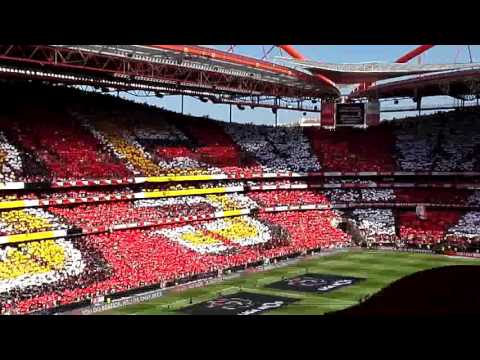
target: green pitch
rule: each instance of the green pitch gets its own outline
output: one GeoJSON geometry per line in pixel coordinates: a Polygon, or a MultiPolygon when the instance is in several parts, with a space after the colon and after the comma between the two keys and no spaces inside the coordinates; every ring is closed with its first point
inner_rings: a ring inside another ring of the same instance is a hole
{"type": "Polygon", "coordinates": [[[115,309],[102,314],[139,315],[154,315],[182,314],[175,310],[194,304],[216,298],[219,294],[226,295],[242,291],[276,295],[300,299],[300,301],[275,310],[269,311],[263,314],[275,315],[288,314],[322,314],[333,311],[340,310],[358,303],[360,298],[377,292],[394,281],[413,273],[431,268],[450,265],[480,265],[480,260],[452,258],[438,255],[375,251],[352,250],[347,252],[303,260],[295,264],[271,270],[254,273],[246,273],[234,279],[228,280],[201,288],[183,290],[176,292],[172,291],[157,299],[148,302],[115,309]],[[265,285],[281,280],[282,277],[289,278],[306,273],[316,273],[351,276],[367,279],[353,285],[322,294],[302,293],[294,291],[285,291],[266,288],[265,285]]]}

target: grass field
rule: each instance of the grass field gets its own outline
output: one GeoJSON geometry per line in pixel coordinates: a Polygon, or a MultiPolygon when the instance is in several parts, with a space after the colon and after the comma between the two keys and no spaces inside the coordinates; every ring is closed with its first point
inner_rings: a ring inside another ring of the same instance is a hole
{"type": "Polygon", "coordinates": [[[391,252],[353,250],[347,252],[303,260],[293,265],[256,273],[246,273],[237,278],[210,285],[202,288],[190,289],[174,292],[170,292],[159,298],[148,302],[116,309],[102,313],[108,315],[154,315],[182,314],[176,310],[190,305],[190,297],[194,304],[216,298],[220,292],[223,296],[241,291],[282,296],[299,299],[299,301],[281,308],[263,313],[270,315],[279,315],[286,314],[297,315],[321,314],[346,308],[357,303],[360,298],[368,294],[373,294],[394,281],[412,273],[436,267],[451,265],[480,265],[480,260],[453,258],[437,255],[391,252]],[[278,281],[283,277],[289,278],[306,273],[312,273],[342,275],[366,278],[366,280],[347,287],[342,288],[323,294],[302,293],[295,291],[285,291],[266,288],[265,285],[278,281]]]}

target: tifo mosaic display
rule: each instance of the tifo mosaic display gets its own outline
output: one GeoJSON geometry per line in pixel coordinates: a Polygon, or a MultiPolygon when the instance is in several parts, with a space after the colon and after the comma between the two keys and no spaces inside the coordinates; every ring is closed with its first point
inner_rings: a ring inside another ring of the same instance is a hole
{"type": "MultiPolygon", "coordinates": [[[[232,124],[178,114],[106,96],[78,93],[74,90],[22,88],[0,88],[5,101],[0,113],[0,307],[2,313],[24,313],[98,299],[103,296],[153,285],[163,287],[207,274],[219,274],[316,250],[348,247],[356,244],[453,250],[474,253],[479,250],[480,228],[480,167],[477,110],[454,112],[392,122],[368,130],[343,129],[333,132],[324,130],[232,124]],[[422,216],[416,211],[419,204],[427,208],[422,216]]],[[[254,304],[244,311],[259,311],[254,298],[245,297],[254,304]]],[[[321,278],[323,282],[355,281],[321,278]]]]}

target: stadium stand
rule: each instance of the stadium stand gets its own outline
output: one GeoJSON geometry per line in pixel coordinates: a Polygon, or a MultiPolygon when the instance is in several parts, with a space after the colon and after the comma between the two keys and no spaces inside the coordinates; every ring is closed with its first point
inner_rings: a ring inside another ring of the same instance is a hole
{"type": "Polygon", "coordinates": [[[229,124],[224,126],[224,128],[247,154],[254,156],[262,165],[264,172],[270,172],[287,171],[307,173],[319,171],[321,168],[320,163],[313,153],[310,145],[301,128],[274,128],[270,126],[264,126],[237,124],[229,124]]]}
{"type": "Polygon", "coordinates": [[[323,194],[319,192],[310,191],[306,190],[304,191],[292,190],[275,190],[271,191],[253,192],[249,193],[250,196],[265,207],[289,205],[323,204],[327,204],[328,202],[327,197],[323,194]]]}
{"type": "Polygon", "coordinates": [[[419,219],[415,213],[415,212],[406,211],[399,214],[399,230],[401,239],[407,243],[431,245],[442,242],[449,228],[458,222],[461,215],[461,211],[443,210],[430,210],[428,213],[428,218],[424,220],[419,219]]]}
{"type": "Polygon", "coordinates": [[[235,143],[222,126],[220,122],[210,121],[206,122],[202,119],[191,117],[184,117],[184,121],[180,122],[176,121],[188,137],[191,143],[195,144],[194,150],[197,157],[203,162],[217,168],[221,168],[224,173],[232,175],[239,175],[248,176],[253,173],[257,173],[261,172],[261,166],[247,153],[241,151],[240,144],[235,143]]]}
{"type": "MultiPolygon", "coordinates": [[[[24,154],[22,159],[20,152],[36,154],[33,163],[42,164],[37,166],[48,173],[41,174],[49,178],[59,179],[110,178],[124,178],[131,175],[129,171],[116,160],[100,149],[100,144],[76,123],[71,118],[66,112],[61,103],[55,101],[55,99],[46,94],[36,97],[27,98],[30,106],[26,107],[16,101],[6,103],[8,115],[4,115],[2,123],[5,132],[1,135],[5,141],[4,150],[7,154],[6,165],[20,173],[28,155],[24,154]],[[9,145],[7,139],[11,141],[9,145]]],[[[24,170],[24,176],[30,177],[39,171],[31,171],[32,164],[24,170]]]]}
{"type": "Polygon", "coordinates": [[[475,121],[477,114],[467,111],[457,112],[440,113],[430,116],[426,116],[419,122],[417,118],[406,119],[394,130],[397,162],[401,170],[410,171],[472,171],[478,167],[477,160],[474,155],[480,139],[478,134],[479,126],[478,121],[475,121]]]}
{"type": "Polygon", "coordinates": [[[164,218],[172,218],[180,216],[189,216],[210,214],[214,212],[213,207],[208,204],[199,202],[195,203],[189,201],[181,197],[181,201],[155,200],[142,200],[134,202],[116,202],[96,204],[90,204],[74,206],[54,207],[48,208],[51,212],[66,219],[72,224],[83,229],[89,229],[103,226],[110,227],[116,225],[146,222],[164,218]]]}
{"type": "Polygon", "coordinates": [[[53,214],[41,209],[24,209],[20,210],[0,211],[0,235],[12,235],[25,233],[57,230],[66,229],[67,225],[59,218],[56,218],[53,214]]]}
{"type": "Polygon", "coordinates": [[[453,226],[449,229],[449,234],[454,235],[461,237],[465,236],[466,237],[471,237],[480,236],[480,212],[475,211],[473,212],[467,212],[463,217],[459,219],[458,223],[453,226]]]}
{"type": "Polygon", "coordinates": [[[372,243],[376,243],[380,245],[386,244],[390,244],[395,241],[396,236],[394,215],[391,209],[376,209],[366,208],[364,209],[355,209],[352,213],[352,217],[356,222],[359,230],[360,230],[364,233],[365,241],[372,243]]]}
{"type": "MultiPolygon", "coordinates": [[[[328,247],[346,245],[348,236],[340,233],[330,225],[330,215],[315,212],[298,214],[287,213],[263,216],[257,220],[247,217],[234,218],[228,221],[224,220],[149,230],[128,230],[105,234],[92,235],[71,241],[77,252],[70,254],[64,247],[63,252],[65,260],[55,267],[53,246],[59,253],[53,241],[39,242],[46,250],[43,256],[49,266],[50,274],[48,281],[39,276],[46,269],[30,266],[30,262],[36,261],[30,257],[23,258],[15,254],[24,252],[29,245],[10,246],[0,262],[5,269],[0,280],[4,289],[9,289],[0,294],[3,304],[7,304],[1,311],[12,313],[23,313],[81,301],[98,295],[122,291],[150,284],[165,284],[187,277],[192,277],[198,274],[222,271],[248,264],[323,246],[328,247]],[[283,239],[272,238],[276,232],[270,229],[272,223],[286,228],[288,232],[288,245],[283,239]],[[12,269],[17,267],[23,268],[23,272],[30,281],[24,283],[14,282],[19,277],[12,269]],[[325,238],[320,238],[314,235],[314,229],[325,229],[325,238]],[[83,256],[77,261],[79,251],[83,256]]],[[[63,240],[57,240],[61,245],[63,240]]]]}
{"type": "Polygon", "coordinates": [[[9,143],[4,134],[0,132],[0,159],[1,169],[0,180],[3,182],[13,182],[17,180],[21,173],[22,169],[22,162],[19,151],[13,145],[9,143]]]}
{"type": "Polygon", "coordinates": [[[35,90],[25,93],[22,103],[15,99],[15,88],[9,93],[2,89],[7,104],[0,114],[0,303],[1,313],[25,313],[93,300],[97,297],[151,285],[163,287],[209,274],[214,276],[255,263],[265,263],[315,250],[352,246],[352,235],[338,224],[350,220],[370,246],[385,245],[416,247],[460,246],[470,251],[478,251],[480,240],[480,191],[475,189],[476,178],[462,181],[472,184],[460,189],[458,176],[437,177],[429,172],[435,171],[467,173],[478,170],[478,113],[471,110],[394,121],[364,130],[343,128],[336,131],[223,123],[209,119],[187,116],[103,95],[77,93],[74,89],[47,89],[35,100],[35,90]],[[388,172],[394,171],[420,171],[428,173],[420,176],[355,176],[354,172],[388,172]],[[323,171],[350,173],[349,177],[317,175],[323,171]],[[425,217],[421,218],[414,210],[418,203],[427,207],[425,217]],[[273,177],[262,179],[260,175],[267,173],[273,177]],[[46,233],[41,237],[30,237],[36,233],[46,233]]]}
{"type": "Polygon", "coordinates": [[[335,131],[313,128],[307,128],[305,132],[310,140],[313,149],[325,171],[391,171],[395,170],[395,163],[392,152],[395,139],[389,126],[384,124],[367,130],[344,128],[335,131]]]}

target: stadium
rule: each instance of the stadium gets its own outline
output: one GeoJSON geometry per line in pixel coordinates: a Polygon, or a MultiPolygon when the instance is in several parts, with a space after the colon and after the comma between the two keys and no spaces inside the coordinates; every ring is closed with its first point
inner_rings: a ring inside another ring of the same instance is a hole
{"type": "MultiPolygon", "coordinates": [[[[288,45],[263,46],[259,57],[241,53],[241,46],[145,45],[0,45],[0,92],[4,101],[0,113],[0,312],[4,315],[48,314],[197,315],[331,315],[362,307],[378,311],[393,290],[420,299],[425,285],[448,280],[461,286],[477,274],[480,254],[480,64],[473,61],[471,46],[461,46],[470,61],[422,61],[422,56],[443,45],[421,45],[384,62],[324,62],[304,56],[297,46],[288,45]],[[229,109],[226,118],[219,119],[186,113],[183,99],[197,99],[205,107],[229,109]],[[179,110],[158,106],[167,96],[181,100],[179,110]],[[236,120],[234,114],[248,111],[253,118],[248,122],[236,120]],[[301,120],[282,123],[278,116],[287,113],[301,120]],[[458,269],[456,281],[444,271],[458,269]],[[268,121],[258,122],[268,113],[268,121]]],[[[448,304],[432,304],[426,296],[424,312],[445,310],[448,304]]],[[[478,290],[468,288],[465,296],[478,301],[478,290]]],[[[453,295],[431,291],[438,300],[453,295]]],[[[479,311],[478,304],[458,312],[479,311]]],[[[455,292],[458,299],[463,290],[459,286],[455,292]]]]}

